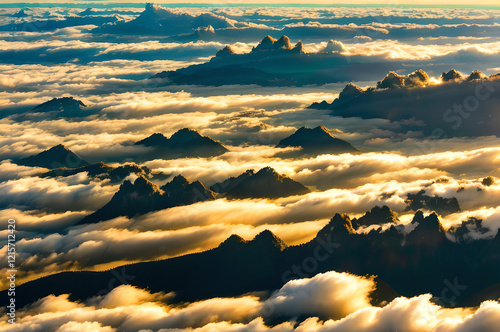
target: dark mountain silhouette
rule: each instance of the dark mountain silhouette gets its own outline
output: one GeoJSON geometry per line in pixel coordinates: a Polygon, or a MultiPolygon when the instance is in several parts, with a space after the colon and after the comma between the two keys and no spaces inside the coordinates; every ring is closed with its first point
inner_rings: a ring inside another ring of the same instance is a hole
{"type": "MultiPolygon", "coordinates": [[[[248,53],[240,54],[234,51],[230,46],[226,46],[217,52],[215,57],[205,63],[190,66],[173,71],[163,71],[151,77],[158,84],[189,84],[219,86],[237,84],[257,84],[263,86],[301,86],[311,84],[321,84],[359,80],[375,79],[383,75],[390,69],[387,63],[382,61],[378,62],[372,58],[368,61],[359,55],[351,56],[343,52],[335,51],[331,52],[323,51],[315,53],[305,53],[303,42],[299,40],[294,46],[286,35],[282,35],[278,40],[268,35],[248,53]],[[346,69],[346,57],[349,57],[348,71],[346,69]]],[[[231,29],[222,29],[215,31],[218,36],[222,38],[224,32],[231,29]]],[[[335,44],[334,49],[340,49],[339,44],[335,44]]]]}
{"type": "Polygon", "coordinates": [[[390,223],[394,224],[398,224],[399,220],[397,214],[391,210],[388,206],[385,205],[381,207],[377,206],[373,207],[371,211],[366,212],[366,214],[358,219],[352,219],[353,228],[366,227],[373,225],[380,225],[390,223]]]}
{"type": "Polygon", "coordinates": [[[353,227],[352,222],[348,215],[336,213],[327,225],[319,231],[315,238],[308,243],[309,246],[318,241],[318,239],[325,241],[329,240],[338,244],[346,240],[351,236],[355,235],[357,233],[353,227]]]}
{"type": "Polygon", "coordinates": [[[278,174],[275,170],[270,167],[266,167],[247,177],[248,171],[239,176],[246,177],[242,180],[231,189],[226,192],[226,197],[233,199],[256,198],[277,198],[304,194],[310,192],[308,188],[297,182],[283,175],[278,174]]]}
{"type": "Polygon", "coordinates": [[[168,159],[188,157],[211,157],[220,155],[229,151],[221,143],[205,136],[200,135],[197,131],[191,129],[185,128],[178,131],[168,138],[158,132],[146,138],[135,143],[135,145],[141,145],[152,148],[152,153],[149,155],[143,157],[147,159],[152,158],[159,158],[168,159]]]}
{"type": "Polygon", "coordinates": [[[89,163],[81,159],[74,153],[68,149],[64,146],[60,144],[40,153],[39,154],[20,159],[14,162],[20,165],[34,167],[41,167],[50,169],[54,169],[63,167],[68,168],[75,168],[89,165],[89,163]]]}
{"type": "Polygon", "coordinates": [[[446,198],[440,197],[436,195],[432,196],[425,195],[425,190],[422,190],[415,194],[408,193],[405,202],[407,205],[406,211],[416,211],[422,209],[434,211],[443,216],[450,214],[455,213],[460,211],[459,203],[455,197],[450,198],[446,198]]]}
{"type": "Polygon", "coordinates": [[[159,147],[168,146],[169,141],[167,137],[160,133],[155,133],[150,136],[146,138],[135,143],[135,145],[142,145],[150,147],[156,147],[161,146],[159,147]]]}
{"type": "Polygon", "coordinates": [[[476,70],[474,70],[466,79],[466,81],[470,81],[483,80],[488,78],[488,76],[480,71],[476,70]]]}
{"type": "Polygon", "coordinates": [[[299,129],[292,135],[280,141],[277,147],[283,148],[286,147],[301,147],[300,154],[312,155],[325,154],[359,153],[359,150],[354,147],[349,143],[334,136],[330,133],[328,129],[322,126],[318,126],[318,127],[311,129],[307,127],[303,127],[299,129]]]}
{"type": "Polygon", "coordinates": [[[397,73],[390,71],[382,81],[377,82],[377,89],[385,89],[390,88],[388,89],[402,87],[404,86],[405,79],[405,76],[401,75],[398,75],[397,73]]]}
{"type": "Polygon", "coordinates": [[[20,18],[27,17],[30,15],[26,13],[26,10],[28,9],[20,9],[19,11],[13,14],[12,13],[12,17],[20,18]]]}
{"type": "MultiPolygon", "coordinates": [[[[399,295],[408,297],[430,292],[440,304],[446,306],[475,305],[497,294],[484,289],[496,289],[500,275],[500,256],[491,253],[500,251],[500,231],[496,237],[476,240],[465,243],[448,240],[436,214],[426,216],[418,211],[414,217],[415,229],[405,236],[399,224],[384,231],[374,230],[368,233],[356,233],[348,215],[336,214],[311,242],[296,246],[289,246],[269,231],[262,232],[251,241],[247,241],[236,235],[231,236],[217,247],[207,251],[159,261],[133,264],[102,272],[66,272],[53,275],[19,285],[16,294],[16,305],[22,306],[48,295],[70,294],[70,300],[84,300],[109,289],[109,282],[112,276],[121,275],[131,276],[121,282],[157,292],[176,292],[175,302],[194,301],[217,297],[233,297],[255,291],[271,291],[279,289],[287,280],[310,277],[319,273],[333,270],[341,272],[346,271],[359,275],[377,275],[378,294],[372,295],[372,304],[388,301],[399,295]],[[444,294],[444,279],[462,285],[451,302],[444,294]]],[[[143,181],[130,186],[139,187],[129,191],[140,191],[139,195],[155,196],[161,190],[143,181]]],[[[4,290],[0,295],[3,300],[8,297],[4,290]]],[[[180,183],[186,182],[179,178],[180,183]]]]}
{"type": "Polygon", "coordinates": [[[104,179],[109,179],[111,183],[121,182],[125,178],[132,174],[140,175],[158,180],[166,180],[168,176],[163,173],[155,171],[151,171],[148,167],[144,166],[141,167],[135,164],[127,164],[116,167],[110,166],[102,162],[99,163],[75,168],[58,168],[44,173],[39,176],[44,177],[56,177],[60,176],[65,177],[77,174],[83,172],[88,172],[88,176],[91,178],[103,180],[104,179]]]}
{"type": "Polygon", "coordinates": [[[77,114],[82,112],[82,108],[87,107],[82,101],[74,99],[73,97],[63,97],[61,98],[54,98],[51,100],[43,103],[33,108],[30,112],[54,112],[54,111],[73,114],[71,115],[77,114]]]}
{"type": "Polygon", "coordinates": [[[226,45],[223,49],[219,50],[216,54],[216,57],[221,58],[234,55],[237,54],[235,50],[229,45],[226,45]]]}
{"type": "Polygon", "coordinates": [[[24,113],[15,114],[14,117],[17,121],[25,121],[29,120],[34,121],[38,121],[48,119],[57,119],[62,117],[67,118],[81,118],[93,115],[98,113],[97,109],[87,107],[83,102],[72,97],[64,97],[60,98],[54,98],[39,105],[24,113]]]}
{"type": "Polygon", "coordinates": [[[382,81],[377,82],[377,89],[392,89],[404,87],[415,87],[424,86],[429,84],[429,77],[427,73],[421,69],[420,69],[412,73],[407,76],[405,75],[399,75],[394,72],[390,72],[386,75],[382,81]]]}
{"type": "Polygon", "coordinates": [[[221,182],[219,182],[211,186],[210,189],[211,190],[217,193],[226,193],[234,188],[239,184],[245,179],[255,174],[255,171],[252,169],[250,169],[241,174],[237,177],[231,177],[221,182]]]}
{"type": "Polygon", "coordinates": [[[79,16],[85,16],[94,15],[98,15],[98,12],[92,8],[89,7],[82,11],[83,12],[78,13],[79,16]]]}
{"type": "MultiPolygon", "coordinates": [[[[420,132],[422,136],[435,139],[457,137],[473,137],[493,135],[498,135],[498,129],[500,122],[500,114],[496,106],[500,101],[500,95],[496,93],[500,87],[500,75],[494,75],[486,76],[476,70],[466,78],[455,70],[445,73],[441,77],[443,84],[431,84],[427,74],[420,69],[407,76],[390,73],[375,87],[371,87],[364,90],[358,88],[351,84],[347,86],[337,99],[330,103],[324,101],[312,103],[308,108],[331,110],[331,115],[348,118],[377,119],[383,119],[400,123],[400,129],[393,130],[402,133],[410,131],[420,132]],[[475,96],[477,91],[484,94],[484,98],[473,107],[456,102],[466,96],[475,96]],[[406,124],[402,124],[403,120],[411,120],[406,124]],[[435,112],[436,108],[443,111],[435,112]]],[[[433,144],[422,144],[418,146],[425,151],[433,148],[433,144]]]]}
{"type": "Polygon", "coordinates": [[[180,175],[174,177],[172,181],[166,184],[160,188],[155,184],[151,182],[141,175],[132,183],[128,180],[124,181],[117,192],[108,203],[98,210],[82,219],[79,224],[95,223],[111,219],[120,216],[132,217],[150,212],[178,206],[193,204],[197,202],[215,199],[215,194],[211,191],[205,188],[200,181],[190,182],[180,175]]]}
{"type": "Polygon", "coordinates": [[[296,54],[301,53],[298,51],[303,51],[303,46],[300,41],[293,47],[290,40],[287,36],[283,35],[280,39],[275,39],[268,35],[255,47],[252,50],[250,54],[254,54],[262,52],[265,52],[267,57],[273,54],[280,56],[288,54],[296,54]]]}
{"type": "Polygon", "coordinates": [[[363,94],[363,90],[354,84],[352,83],[348,83],[345,88],[340,92],[339,97],[340,100],[349,100],[357,97],[358,96],[363,94]]]}
{"type": "Polygon", "coordinates": [[[447,72],[443,72],[441,76],[441,80],[444,82],[459,80],[463,80],[464,78],[464,76],[459,72],[454,69],[451,69],[451,70],[447,72]]]}
{"type": "Polygon", "coordinates": [[[437,247],[446,240],[445,232],[443,227],[439,221],[438,216],[434,213],[430,214],[429,216],[425,217],[421,211],[417,211],[412,221],[412,224],[417,224],[414,230],[406,237],[406,241],[411,244],[412,243],[422,244],[423,243],[429,246],[433,246],[437,247]]]}

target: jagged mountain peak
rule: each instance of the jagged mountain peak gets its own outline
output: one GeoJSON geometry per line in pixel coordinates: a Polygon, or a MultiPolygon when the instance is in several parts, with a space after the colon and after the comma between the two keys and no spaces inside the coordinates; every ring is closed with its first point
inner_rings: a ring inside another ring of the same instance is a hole
{"type": "Polygon", "coordinates": [[[406,77],[404,75],[400,75],[393,71],[390,71],[381,81],[377,82],[377,89],[390,89],[404,87],[405,85],[405,81],[406,77]]]}
{"type": "Polygon", "coordinates": [[[123,182],[119,190],[108,203],[98,210],[80,221],[78,224],[93,223],[114,218],[120,216],[126,216],[130,217],[173,207],[193,204],[202,201],[211,200],[215,199],[214,193],[206,189],[201,182],[197,181],[190,183],[183,176],[179,175],[175,177],[169,182],[160,188],[142,175],[140,175],[133,183],[128,180],[123,182]]]}
{"type": "Polygon", "coordinates": [[[151,182],[142,175],[139,175],[133,183],[129,180],[125,180],[120,187],[119,191],[118,191],[117,195],[121,195],[126,194],[126,195],[135,194],[143,196],[149,196],[161,192],[159,186],[151,182]]]}
{"type": "Polygon", "coordinates": [[[269,35],[265,37],[264,37],[260,43],[260,44],[264,46],[268,46],[273,44],[278,40],[273,38],[269,35]]]}
{"type": "Polygon", "coordinates": [[[255,175],[262,176],[272,176],[278,178],[282,177],[276,170],[269,166],[266,166],[258,171],[255,175]]]}
{"type": "Polygon", "coordinates": [[[229,45],[226,45],[223,49],[219,50],[216,54],[216,58],[224,57],[233,55],[237,54],[235,50],[229,45]]]}
{"type": "Polygon", "coordinates": [[[400,223],[397,214],[393,211],[386,205],[380,206],[376,205],[371,210],[366,212],[363,216],[358,219],[354,219],[352,222],[355,228],[362,226],[380,225],[390,223],[395,224],[400,223]]]}
{"type": "Polygon", "coordinates": [[[305,53],[304,46],[304,44],[299,40],[293,48],[292,51],[295,53],[301,54],[305,53]]]}
{"type": "Polygon", "coordinates": [[[220,155],[228,151],[221,143],[207,136],[202,136],[198,131],[188,128],[183,128],[174,133],[169,139],[162,134],[157,133],[135,143],[135,145],[142,145],[155,148],[152,153],[154,155],[150,158],[166,158],[170,159],[178,157],[208,157],[220,155]]]}
{"type": "Polygon", "coordinates": [[[410,77],[418,77],[420,80],[425,81],[429,79],[429,75],[423,70],[421,69],[419,69],[407,76],[410,77]]]}
{"type": "Polygon", "coordinates": [[[444,233],[444,229],[441,223],[437,214],[433,212],[426,217],[424,215],[422,211],[417,211],[414,216],[411,223],[413,224],[417,224],[417,226],[415,230],[418,228],[435,231],[444,233]]]}
{"type": "Polygon", "coordinates": [[[201,34],[215,34],[215,30],[212,25],[207,25],[209,26],[201,26],[196,29],[197,32],[201,34]]]}
{"type": "Polygon", "coordinates": [[[315,237],[323,240],[331,238],[335,240],[342,240],[346,236],[352,234],[356,234],[350,218],[347,214],[342,214],[336,213],[330,220],[328,224],[321,229],[315,237]]]}
{"type": "Polygon", "coordinates": [[[288,51],[293,49],[289,38],[285,35],[281,36],[279,39],[275,39],[268,35],[255,47],[254,46],[253,51],[259,51],[282,50],[288,50],[288,51]]]}
{"type": "Polygon", "coordinates": [[[91,165],[89,163],[81,159],[74,153],[63,145],[59,144],[47,150],[43,151],[38,154],[23,158],[16,161],[17,164],[26,166],[35,167],[41,167],[50,169],[63,168],[74,168],[91,165]]]}
{"type": "Polygon", "coordinates": [[[417,223],[421,223],[424,219],[424,215],[422,211],[418,210],[419,211],[416,211],[413,218],[411,222],[412,224],[417,223]]]}
{"type": "Polygon", "coordinates": [[[254,245],[258,245],[268,247],[275,247],[283,251],[286,247],[287,249],[287,244],[281,239],[272,232],[271,231],[266,229],[255,236],[249,243],[250,243],[254,245]]]}
{"type": "Polygon", "coordinates": [[[330,132],[325,126],[319,126],[312,129],[307,127],[301,127],[294,133],[288,137],[280,141],[277,147],[302,147],[302,153],[313,155],[322,154],[356,153],[360,152],[349,143],[334,136],[330,132]]]}
{"type": "Polygon", "coordinates": [[[210,191],[211,190],[218,193],[226,193],[231,190],[235,187],[245,179],[255,174],[255,172],[253,169],[249,169],[244,172],[236,177],[231,177],[221,182],[216,183],[210,187],[210,191]]]}
{"type": "Polygon", "coordinates": [[[413,87],[424,86],[428,84],[429,84],[429,76],[424,70],[420,69],[409,74],[407,78],[405,80],[405,86],[409,87],[413,87]]]}
{"type": "Polygon", "coordinates": [[[190,183],[183,175],[180,174],[176,176],[168,183],[174,186],[180,186],[184,187],[190,183]]]}
{"type": "Polygon", "coordinates": [[[432,213],[426,217],[423,216],[423,213],[416,213],[411,223],[416,223],[417,225],[413,231],[409,233],[406,237],[407,242],[411,244],[414,243],[419,243],[428,246],[433,247],[437,246],[441,243],[446,240],[446,236],[445,231],[436,213],[432,213]]]}
{"type": "Polygon", "coordinates": [[[443,72],[441,76],[441,80],[444,82],[460,80],[463,80],[464,78],[463,74],[458,71],[454,69],[452,69],[447,72],[443,72]]]}
{"type": "Polygon", "coordinates": [[[17,12],[13,14],[12,13],[12,17],[21,18],[30,16],[26,13],[27,8],[25,9],[21,9],[17,12]]]}
{"type": "Polygon", "coordinates": [[[327,135],[334,136],[332,135],[331,135],[330,130],[324,126],[318,126],[314,128],[313,127],[313,131],[319,132],[323,132],[329,134],[327,135]]]}
{"type": "Polygon", "coordinates": [[[93,8],[89,7],[90,8],[87,8],[78,14],[78,15],[83,16],[95,15],[97,13],[93,8]]]}
{"type": "Polygon", "coordinates": [[[30,111],[35,112],[40,112],[61,111],[75,111],[73,110],[79,111],[83,107],[87,107],[82,101],[78,100],[73,97],[64,97],[60,98],[54,98],[39,105],[35,107],[30,111]]]}
{"type": "Polygon", "coordinates": [[[53,147],[46,151],[49,151],[47,152],[54,151],[66,151],[64,152],[71,151],[62,144],[59,144],[53,147]]]}
{"type": "Polygon", "coordinates": [[[168,140],[169,139],[162,134],[160,133],[154,133],[146,138],[136,142],[135,145],[142,145],[150,147],[151,146],[161,146],[167,144],[168,140]]]}
{"type": "Polygon", "coordinates": [[[482,80],[487,78],[488,76],[481,72],[482,71],[474,70],[467,78],[466,80],[469,81],[482,80]]]}
{"type": "Polygon", "coordinates": [[[292,46],[289,37],[288,37],[285,35],[284,35],[274,43],[274,47],[288,50],[292,49],[292,46]]]}
{"type": "Polygon", "coordinates": [[[355,232],[354,228],[352,227],[352,223],[350,217],[346,214],[342,214],[336,213],[331,219],[328,225],[329,226],[331,231],[336,232],[345,232],[350,234],[354,234],[355,232]]]}
{"type": "Polygon", "coordinates": [[[363,94],[364,92],[361,88],[356,85],[352,83],[348,83],[340,93],[339,96],[339,100],[345,101],[344,100],[353,98],[363,94]]]}
{"type": "Polygon", "coordinates": [[[245,240],[240,236],[235,234],[233,234],[229,237],[219,245],[219,248],[233,248],[236,246],[247,243],[249,242],[245,240]]]}
{"type": "Polygon", "coordinates": [[[272,167],[264,167],[256,173],[246,177],[233,188],[227,192],[226,197],[235,199],[252,198],[276,198],[302,194],[310,192],[308,188],[284,175],[279,175],[272,167]]]}
{"type": "Polygon", "coordinates": [[[183,128],[174,133],[170,138],[170,142],[175,142],[181,144],[181,143],[189,141],[189,140],[202,138],[203,136],[199,134],[199,132],[193,129],[187,128],[183,128]]]}

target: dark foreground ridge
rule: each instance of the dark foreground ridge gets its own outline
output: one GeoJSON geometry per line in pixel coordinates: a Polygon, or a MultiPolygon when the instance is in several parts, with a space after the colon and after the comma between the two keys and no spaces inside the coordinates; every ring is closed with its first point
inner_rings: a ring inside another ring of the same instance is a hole
{"type": "MultiPolygon", "coordinates": [[[[118,275],[121,280],[112,286],[116,287],[121,283],[147,288],[152,292],[175,292],[177,302],[193,301],[217,297],[232,297],[255,291],[274,291],[289,280],[314,276],[318,273],[334,270],[340,272],[346,271],[359,275],[376,275],[383,290],[373,296],[373,302],[389,301],[399,294],[410,297],[425,293],[432,293],[440,304],[445,306],[478,305],[482,300],[499,298],[500,256],[494,253],[500,252],[500,232],[493,238],[474,240],[473,231],[487,230],[482,228],[481,221],[466,221],[462,226],[452,230],[447,236],[436,214],[425,215],[420,211],[415,214],[411,226],[413,230],[406,235],[393,212],[387,207],[375,208],[354,223],[347,215],[336,214],[311,242],[296,246],[288,246],[270,231],[264,231],[251,241],[247,241],[234,234],[214,249],[203,252],[160,261],[133,264],[102,272],[64,272],[26,283],[18,287],[16,302],[19,306],[24,306],[48,295],[70,294],[70,300],[82,300],[109,291],[109,282],[118,275]],[[383,229],[356,233],[356,225],[366,225],[385,224],[383,229]],[[459,295],[451,297],[446,291],[445,279],[458,285],[459,295]]],[[[4,290],[0,295],[4,299],[8,296],[4,290]]]]}

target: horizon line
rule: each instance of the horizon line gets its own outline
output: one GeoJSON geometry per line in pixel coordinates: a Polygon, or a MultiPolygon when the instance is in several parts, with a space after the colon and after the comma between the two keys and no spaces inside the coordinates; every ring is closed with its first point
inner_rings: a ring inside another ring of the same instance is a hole
{"type": "Polygon", "coordinates": [[[364,7],[368,8],[373,7],[382,8],[380,7],[401,8],[449,8],[478,9],[500,9],[500,5],[482,4],[425,4],[421,3],[411,4],[395,4],[373,3],[366,3],[362,2],[358,3],[345,3],[341,2],[335,3],[303,3],[299,2],[267,3],[252,2],[247,3],[243,2],[222,2],[218,3],[212,2],[172,2],[152,1],[135,1],[125,2],[109,1],[81,0],[77,2],[63,2],[65,1],[43,3],[33,0],[33,2],[26,1],[18,2],[14,1],[0,3],[0,8],[26,7],[26,6],[38,8],[63,6],[66,7],[93,7],[97,8],[117,6],[118,7],[143,7],[147,3],[152,3],[166,7],[352,7],[364,7]]]}

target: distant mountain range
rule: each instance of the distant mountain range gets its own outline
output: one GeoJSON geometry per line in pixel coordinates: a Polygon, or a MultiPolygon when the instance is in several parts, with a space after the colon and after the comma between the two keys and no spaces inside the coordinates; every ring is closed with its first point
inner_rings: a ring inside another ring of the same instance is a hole
{"type": "Polygon", "coordinates": [[[301,147],[300,154],[311,155],[328,154],[357,153],[361,152],[360,151],[347,142],[333,136],[327,128],[323,126],[319,126],[312,129],[307,127],[303,127],[299,129],[292,135],[280,141],[277,147],[281,148],[288,147],[301,147]]]}
{"type": "MultiPolygon", "coordinates": [[[[51,19],[42,19],[35,20],[33,24],[29,24],[24,20],[17,22],[0,25],[0,31],[34,31],[35,28],[38,31],[52,31],[57,29],[61,29],[69,27],[91,25],[100,26],[105,24],[117,22],[118,18],[115,16],[68,16],[63,19],[59,17],[51,19]]],[[[19,11],[14,17],[24,18],[30,16],[23,11],[19,11]]]]}
{"type": "Polygon", "coordinates": [[[94,33],[116,33],[122,35],[139,35],[143,34],[154,35],[168,35],[187,34],[200,27],[212,26],[217,29],[234,27],[236,22],[209,12],[197,14],[193,14],[173,9],[163,7],[150,3],[146,3],[145,10],[139,16],[132,20],[119,22],[113,25],[104,25],[93,30],[94,33]]]}
{"type": "Polygon", "coordinates": [[[381,59],[349,55],[347,50],[341,42],[331,40],[325,48],[315,53],[305,53],[303,43],[299,40],[293,47],[288,36],[284,35],[277,39],[267,35],[250,53],[240,54],[229,45],[220,50],[213,59],[203,64],[195,65],[173,71],[165,71],[154,75],[151,79],[164,80],[164,84],[190,84],[218,86],[236,84],[257,84],[263,86],[299,86],[311,84],[323,84],[356,80],[363,81],[374,79],[383,75],[390,70],[389,64],[381,59]]]}
{"type": "Polygon", "coordinates": [[[331,115],[345,117],[358,117],[364,119],[373,119],[377,118],[401,122],[401,130],[403,134],[409,131],[421,132],[426,136],[431,136],[435,139],[454,137],[470,137],[494,135],[499,135],[500,113],[497,106],[500,102],[500,96],[496,91],[500,90],[500,74],[488,76],[478,71],[474,71],[469,75],[464,75],[453,69],[444,73],[437,79],[432,79],[422,70],[418,70],[407,76],[390,72],[374,87],[363,89],[351,83],[346,86],[337,98],[331,104],[325,101],[312,103],[308,108],[331,110],[331,115]]]}
{"type": "MultiPolygon", "coordinates": [[[[462,241],[472,231],[468,220],[459,231],[453,229],[448,238],[436,214],[425,215],[418,210],[412,221],[412,231],[405,236],[404,226],[397,223],[397,217],[387,206],[373,209],[354,223],[347,215],[336,214],[324,228],[309,242],[296,246],[288,246],[270,231],[263,231],[250,242],[234,234],[216,248],[200,253],[159,261],[126,265],[124,272],[134,278],[124,282],[142,288],[147,288],[152,292],[175,292],[174,302],[193,301],[217,297],[232,297],[256,291],[272,292],[291,279],[310,277],[319,273],[333,270],[341,272],[346,271],[359,275],[377,275],[377,291],[372,296],[372,302],[376,305],[400,295],[409,297],[425,293],[432,293],[441,305],[452,307],[459,305],[478,305],[482,300],[499,298],[497,283],[500,277],[500,256],[492,254],[500,251],[500,232],[493,238],[462,241]],[[460,293],[450,301],[444,292],[444,280],[461,284],[460,293]],[[357,225],[387,224],[388,228],[356,233],[357,225]],[[485,288],[497,290],[484,293],[485,288]],[[456,240],[449,240],[455,236],[456,240]]],[[[63,272],[19,285],[16,305],[22,306],[48,295],[70,294],[70,300],[84,300],[107,288],[111,275],[120,273],[122,267],[102,272],[63,272]]],[[[154,195],[160,189],[147,186],[147,194],[154,195]]],[[[475,228],[482,229],[481,221],[475,221],[475,228]]],[[[2,299],[7,298],[7,290],[0,293],[2,299]]],[[[135,186],[142,186],[146,183],[142,181],[135,186]]]]}
{"type": "Polygon", "coordinates": [[[188,157],[211,157],[223,154],[230,151],[219,142],[214,140],[209,137],[203,136],[196,131],[188,128],[184,128],[176,132],[169,139],[160,133],[156,133],[146,138],[135,143],[135,145],[140,145],[152,148],[152,152],[142,157],[147,159],[156,158],[168,159],[188,157]]]}
{"type": "Polygon", "coordinates": [[[16,163],[20,165],[34,167],[41,167],[50,169],[63,168],[76,168],[84,166],[89,166],[90,164],[84,160],[80,158],[74,153],[68,149],[63,145],[60,144],[38,154],[24,158],[14,161],[16,163]]]}
{"type": "Polygon", "coordinates": [[[161,187],[151,182],[143,176],[139,176],[134,183],[128,180],[124,181],[117,192],[108,203],[95,212],[82,219],[79,224],[95,223],[111,219],[120,216],[132,217],[150,212],[178,206],[193,204],[197,202],[215,199],[215,194],[198,181],[190,182],[179,174],[173,180],[161,187]]]}

